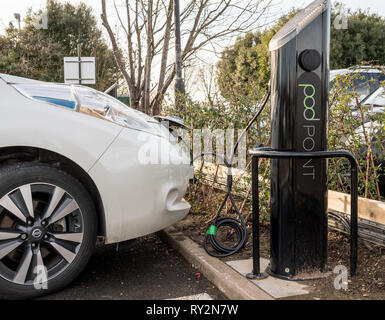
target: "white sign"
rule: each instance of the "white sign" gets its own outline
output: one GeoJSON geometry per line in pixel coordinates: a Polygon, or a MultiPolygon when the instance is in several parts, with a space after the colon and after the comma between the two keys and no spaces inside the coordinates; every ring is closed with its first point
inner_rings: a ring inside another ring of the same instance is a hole
{"type": "Polygon", "coordinates": [[[83,84],[85,85],[96,84],[96,76],[95,57],[81,57],[80,62],[78,57],[64,57],[64,82],[67,84],[83,84]]]}

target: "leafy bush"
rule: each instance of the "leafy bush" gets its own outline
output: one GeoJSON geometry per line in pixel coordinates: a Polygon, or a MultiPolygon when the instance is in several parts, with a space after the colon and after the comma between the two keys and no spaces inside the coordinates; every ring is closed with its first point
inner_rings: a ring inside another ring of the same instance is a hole
{"type": "MultiPolygon", "coordinates": [[[[359,192],[360,196],[368,198],[381,200],[381,195],[384,196],[383,184],[381,189],[383,171],[382,162],[385,154],[384,145],[384,133],[385,117],[384,112],[373,112],[375,106],[360,103],[359,93],[354,85],[361,76],[357,73],[352,72],[344,76],[338,76],[330,95],[329,112],[329,149],[334,150],[340,150],[344,149],[349,151],[357,158],[359,165],[358,169],[359,177],[359,192]]],[[[349,182],[347,178],[348,174],[347,165],[343,160],[336,160],[334,158],[329,166],[329,187],[334,190],[344,192],[349,192],[348,188],[349,182]]]]}

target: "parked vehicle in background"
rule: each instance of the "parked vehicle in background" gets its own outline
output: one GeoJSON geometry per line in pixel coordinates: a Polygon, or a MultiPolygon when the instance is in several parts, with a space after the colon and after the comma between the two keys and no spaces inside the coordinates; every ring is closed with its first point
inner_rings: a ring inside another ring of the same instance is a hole
{"type": "MultiPolygon", "coordinates": [[[[365,103],[366,98],[367,99],[379,88],[382,81],[385,81],[385,75],[384,71],[379,68],[367,67],[364,66],[360,67],[351,67],[347,69],[332,70],[330,73],[330,90],[332,89],[335,83],[338,76],[352,75],[352,83],[346,86],[346,92],[351,92],[354,90],[358,93],[358,97],[359,103],[365,103]]],[[[354,100],[351,105],[355,104],[354,100]]]]}
{"type": "Polygon", "coordinates": [[[365,100],[364,103],[366,105],[373,106],[373,112],[380,112],[384,110],[385,104],[385,89],[384,87],[380,87],[365,100]]]}
{"type": "MultiPolygon", "coordinates": [[[[340,111],[344,113],[345,123],[337,126],[341,126],[342,134],[341,142],[354,151],[360,158],[360,162],[366,171],[368,167],[375,168],[379,184],[379,193],[385,197],[385,147],[385,132],[383,127],[385,116],[383,113],[385,108],[385,97],[384,93],[385,77],[385,69],[382,67],[359,66],[346,69],[334,70],[330,72],[330,99],[332,106],[336,106],[334,99],[337,98],[337,104],[341,104],[340,111]]],[[[347,171],[342,174],[348,179],[350,175],[347,171]]],[[[333,116],[341,116],[341,113],[337,114],[334,111],[333,116]]]]}
{"type": "MultiPolygon", "coordinates": [[[[385,89],[383,85],[366,98],[362,104],[363,116],[362,118],[361,110],[356,109],[352,112],[353,116],[359,118],[362,124],[355,130],[355,134],[361,137],[365,142],[365,137],[364,130],[371,138],[371,149],[375,164],[378,169],[379,179],[379,187],[382,196],[385,196],[385,133],[383,123],[385,118],[383,113],[385,108],[385,89]]],[[[367,146],[361,150],[361,155],[364,157],[367,153],[367,146]]]]}

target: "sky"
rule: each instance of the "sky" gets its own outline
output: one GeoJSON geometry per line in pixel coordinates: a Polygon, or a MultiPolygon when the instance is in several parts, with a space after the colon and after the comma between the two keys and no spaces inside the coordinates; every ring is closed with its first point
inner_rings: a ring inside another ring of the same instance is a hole
{"type": "MultiPolygon", "coordinates": [[[[32,8],[33,11],[37,11],[40,9],[44,9],[47,0],[12,0],[10,1],[2,0],[0,6],[0,34],[4,33],[5,28],[12,22],[17,28],[17,22],[14,16],[14,13],[19,13],[23,19],[25,16],[28,9],[32,8]]],[[[278,17],[288,12],[293,8],[303,8],[314,0],[272,0],[272,6],[266,17],[270,17],[270,23],[271,21],[271,16],[278,17]]],[[[359,9],[368,10],[372,13],[376,13],[385,17],[385,4],[384,0],[338,0],[347,6],[346,7],[354,10],[359,9]]],[[[101,5],[101,0],[58,0],[61,2],[69,2],[73,4],[76,4],[82,1],[92,7],[95,15],[98,19],[101,29],[104,30],[100,23],[101,5]]],[[[202,61],[200,67],[198,62],[197,66],[203,69],[205,69],[207,65],[212,65],[218,60],[218,56],[212,53],[208,54],[206,52],[204,61],[202,61]]],[[[183,9],[185,0],[180,0],[181,6],[183,9]]],[[[192,78],[186,82],[194,83],[196,81],[192,78]]],[[[111,0],[107,0],[107,4],[113,1],[111,0]]],[[[114,21],[110,21],[111,25],[114,25],[114,21]]],[[[105,38],[108,39],[108,37],[105,33],[105,38]]],[[[129,0],[133,2],[137,0],[129,0]]]]}
{"type": "MultiPolygon", "coordinates": [[[[16,0],[8,1],[2,0],[0,7],[0,32],[1,34],[11,21],[17,26],[17,22],[14,17],[14,13],[20,13],[23,18],[28,8],[32,7],[34,11],[45,7],[46,0],[16,0]]],[[[355,9],[360,8],[365,10],[370,8],[370,12],[376,13],[385,16],[385,5],[384,0],[339,0],[350,8],[355,9]]],[[[275,10],[279,9],[283,13],[287,12],[293,7],[303,7],[310,3],[313,0],[273,0],[275,10]]],[[[86,3],[93,7],[95,15],[99,16],[101,11],[101,0],[82,0],[86,3]]],[[[70,2],[75,4],[81,1],[79,0],[59,0],[62,2],[70,2]]],[[[183,0],[181,0],[181,4],[183,5],[183,0]]]]}

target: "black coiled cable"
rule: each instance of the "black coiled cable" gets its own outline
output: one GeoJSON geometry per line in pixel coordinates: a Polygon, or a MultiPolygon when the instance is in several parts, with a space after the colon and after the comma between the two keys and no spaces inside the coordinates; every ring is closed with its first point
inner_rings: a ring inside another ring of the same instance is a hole
{"type": "MultiPolygon", "coordinates": [[[[221,159],[228,169],[227,182],[227,193],[222,203],[217,212],[214,224],[210,226],[205,236],[204,243],[204,248],[208,254],[214,257],[224,257],[232,255],[236,253],[242,249],[248,240],[248,233],[246,225],[241,213],[234,200],[232,194],[232,186],[233,182],[232,173],[232,163],[240,142],[243,137],[262,112],[268,102],[270,95],[270,90],[265,95],[256,113],[239,137],[234,147],[231,159],[229,163],[224,159],[221,159]],[[237,241],[235,245],[231,247],[228,247],[219,242],[216,236],[216,233],[218,229],[225,226],[230,227],[235,233],[237,237],[237,241]],[[220,217],[221,213],[228,199],[229,199],[239,219],[237,219],[230,217],[220,217]],[[216,252],[209,251],[209,245],[213,248],[216,252]]],[[[196,157],[193,161],[206,155],[211,155],[219,158],[215,153],[202,153],[196,157]]]]}

